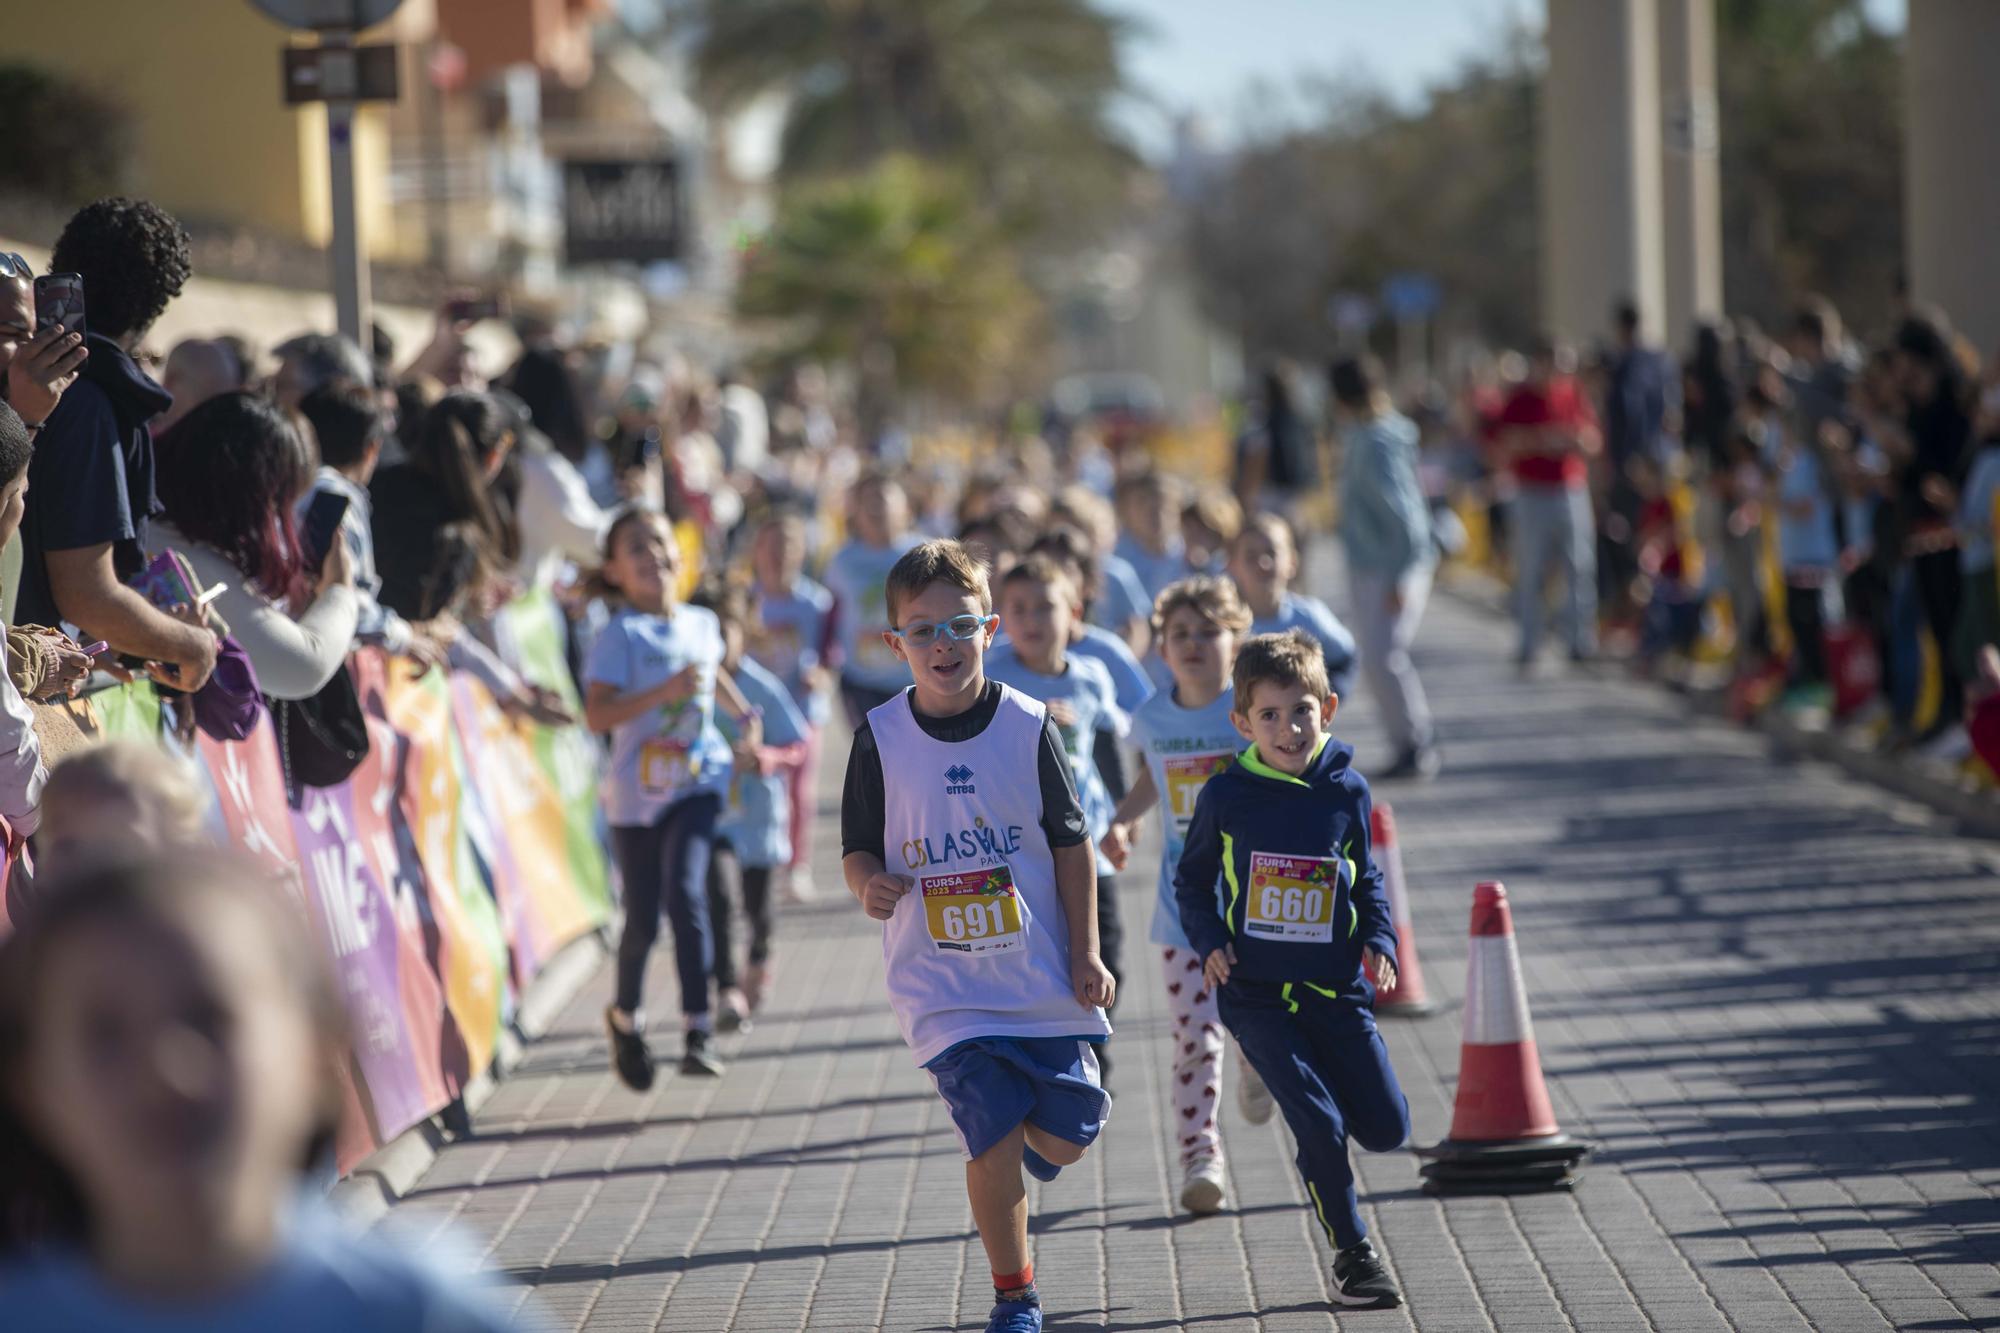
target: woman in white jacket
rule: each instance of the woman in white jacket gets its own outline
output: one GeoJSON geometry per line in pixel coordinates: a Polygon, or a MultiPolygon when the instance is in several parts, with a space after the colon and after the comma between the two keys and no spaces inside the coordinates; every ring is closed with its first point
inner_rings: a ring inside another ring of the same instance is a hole
{"type": "Polygon", "coordinates": [[[183,420],[159,454],[156,487],[166,518],[148,526],[148,555],[172,548],[188,559],[203,590],[219,582],[227,588],[210,604],[248,655],[264,694],[275,699],[309,699],[329,682],[354,644],[359,610],[346,543],[334,540],[320,568],[310,569],[300,543],[295,504],[314,479],[313,453],[291,420],[267,400],[245,393],[228,393],[203,403],[183,420]]]}

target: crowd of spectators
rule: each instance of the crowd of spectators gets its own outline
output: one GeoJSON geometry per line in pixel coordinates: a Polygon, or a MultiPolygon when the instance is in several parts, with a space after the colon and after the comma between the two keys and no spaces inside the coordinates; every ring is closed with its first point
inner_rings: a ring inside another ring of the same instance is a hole
{"type": "Polygon", "coordinates": [[[1939,310],[1907,306],[1877,338],[1858,340],[1825,299],[1806,298],[1776,337],[1746,319],[1702,323],[1680,363],[1640,338],[1640,311],[1621,305],[1608,341],[1586,356],[1552,340],[1468,380],[1455,421],[1438,420],[1431,437],[1458,455],[1436,473],[1476,476],[1512,586],[1519,627],[1516,662],[1535,671],[1552,581],[1564,647],[1578,660],[1610,651],[1683,684],[1704,664],[1723,666],[1739,716],[1775,706],[1806,725],[1850,725],[1883,747],[1956,763],[1970,753],[1969,703],[1988,696],[1980,661],[2000,638],[2000,588],[1994,577],[1995,484],[2000,472],[2000,360],[1983,372],[1979,355],[1939,310]]]}

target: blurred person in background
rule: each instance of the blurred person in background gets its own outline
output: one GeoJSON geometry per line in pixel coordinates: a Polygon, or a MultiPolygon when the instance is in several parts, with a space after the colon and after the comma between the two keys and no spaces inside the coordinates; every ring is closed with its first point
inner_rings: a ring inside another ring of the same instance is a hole
{"type": "Polygon", "coordinates": [[[212,847],[204,780],[188,759],[177,756],[150,739],[120,738],[93,744],[64,756],[52,769],[43,792],[42,825],[34,843],[39,870],[67,873],[85,865],[212,847]]]}
{"type": "Polygon", "coordinates": [[[247,387],[242,365],[226,345],[214,339],[183,339],[171,349],[162,368],[161,385],[173,398],[171,405],[152,421],[156,440],[163,442],[167,433],[194,408],[223,393],[241,390],[247,387]]]}
{"type": "Polygon", "coordinates": [[[1184,489],[1178,478],[1148,465],[1120,480],[1113,497],[1120,531],[1115,552],[1133,569],[1145,591],[1147,605],[1165,588],[1188,574],[1179,518],[1184,489]]]}
{"type": "Polygon", "coordinates": [[[352,380],[335,380],[310,391],[300,403],[300,413],[313,429],[319,464],[313,483],[299,505],[299,522],[316,496],[334,493],[346,501],[338,534],[348,553],[357,605],[356,639],[394,653],[412,655],[428,665],[442,660],[441,648],[378,598],[382,580],[376,562],[368,485],[377,469],[390,426],[375,390],[352,380]]]}
{"type": "Polygon", "coordinates": [[[125,583],[143,567],[155,495],[155,456],[150,420],[171,406],[171,396],[139,368],[131,353],[191,274],[187,234],[174,219],[150,203],[115,197],[87,205],[70,219],[51,257],[55,270],[82,274],[89,329],[83,373],[43,424],[28,479],[38,499],[22,520],[23,571],[13,614],[16,623],[76,625],[129,659],[150,664],[155,679],[175,690],[192,692],[205,683],[216,661],[217,639],[191,610],[181,617],[156,608],[125,583]]]}
{"type": "MultiPolygon", "coordinates": [[[[1236,448],[1234,488],[1238,502],[1246,512],[1272,511],[1283,515],[1298,531],[1301,503],[1320,483],[1318,437],[1300,402],[1297,366],[1282,360],[1265,369],[1262,378],[1255,422],[1240,436],[1236,448]]],[[[1163,588],[1151,587],[1155,597],[1163,588]]]]}
{"type": "Polygon", "coordinates": [[[910,684],[910,668],[886,643],[883,635],[892,630],[884,590],[887,573],[904,552],[917,543],[910,534],[906,495],[895,475],[878,470],[862,475],[848,491],[850,540],[832,555],[823,572],[824,585],[834,595],[840,692],[852,726],[859,727],[871,710],[910,684]]]}
{"type": "Polygon", "coordinates": [[[1378,780],[1434,776],[1440,765],[1431,716],[1410,652],[1428,599],[1435,566],[1429,511],[1418,476],[1417,428],[1392,407],[1381,368],[1372,357],[1347,358],[1333,365],[1330,381],[1343,439],[1340,536],[1345,550],[1360,663],[1396,757],[1378,780]]]}
{"type": "Polygon", "coordinates": [[[374,383],[374,367],[367,353],[352,340],[335,333],[307,332],[295,336],[278,345],[273,351],[279,363],[271,384],[272,395],[280,407],[289,412],[296,410],[305,396],[316,388],[335,380],[346,380],[367,385],[374,383]]]}
{"type": "Polygon", "coordinates": [[[1940,739],[1958,729],[1963,703],[1962,677],[1951,652],[1963,590],[1953,511],[1969,460],[1972,446],[1971,391],[1942,316],[1918,313],[1903,320],[1894,337],[1896,375],[1907,406],[1906,426],[1910,457],[1901,469],[1897,499],[1904,519],[1904,555],[1909,564],[1922,618],[1938,648],[1941,693],[1937,718],[1922,740],[1940,739]]]}
{"type": "MultiPolygon", "coordinates": [[[[9,670],[0,670],[0,814],[17,836],[29,836],[36,831],[45,772],[33,712],[15,686],[9,670]]],[[[26,425],[10,406],[0,402],[0,546],[12,541],[22,517],[32,445],[26,425]]]]}
{"type": "Polygon", "coordinates": [[[1595,417],[1576,380],[1573,352],[1551,339],[1542,339],[1535,348],[1526,378],[1512,389],[1498,419],[1498,442],[1517,483],[1510,511],[1519,634],[1516,663],[1525,672],[1531,670],[1539,653],[1544,611],[1544,576],[1551,560],[1565,583],[1563,630],[1573,660],[1588,660],[1596,653],[1596,559],[1594,523],[1588,483],[1589,463],[1603,448],[1595,417]]]}
{"type": "Polygon", "coordinates": [[[814,807],[813,788],[818,772],[822,732],[830,717],[829,687],[834,679],[828,665],[836,657],[836,626],[833,593],[806,574],[807,530],[802,515],[782,509],[765,516],[752,538],[750,556],[754,618],[748,644],[751,657],[785,686],[805,723],[801,762],[788,769],[791,854],[784,888],[791,899],[803,902],[817,897],[810,870],[814,807]]]}
{"type": "Polygon", "coordinates": [[[159,492],[165,516],[148,531],[149,554],[171,549],[188,558],[202,588],[227,585],[211,605],[250,660],[263,694],[278,700],[307,699],[326,686],[354,646],[360,606],[348,542],[334,541],[318,569],[309,568],[300,541],[295,507],[313,484],[312,450],[288,416],[265,398],[233,392],[210,400],[184,419],[185,429],[161,455],[159,492]]]}
{"type": "Polygon", "coordinates": [[[1635,540],[1640,501],[1633,474],[1633,459],[1648,458],[1663,471],[1671,471],[1672,436],[1679,410],[1679,379],[1668,356],[1643,342],[1641,313],[1635,302],[1623,301],[1612,311],[1612,342],[1604,368],[1603,433],[1605,466],[1604,491],[1605,520],[1600,545],[1600,600],[1606,605],[1626,612],[1627,590],[1637,572],[1635,540]]]}
{"type": "Polygon", "coordinates": [[[518,441],[518,418],[494,395],[461,390],[446,394],[427,412],[413,438],[407,462],[379,469],[370,481],[371,527],[381,581],[380,604],[421,628],[445,647],[447,662],[478,677],[505,709],[545,724],[558,725],[574,720],[558,695],[546,687],[531,684],[503,662],[477,632],[518,588],[509,572],[518,565],[523,543],[511,496],[497,484],[518,441]]]}
{"type": "Polygon", "coordinates": [[[1085,484],[1072,483],[1056,495],[1049,514],[1050,524],[1075,528],[1088,536],[1097,572],[1096,585],[1085,590],[1090,622],[1111,632],[1123,640],[1134,656],[1142,660],[1151,640],[1151,600],[1132,565],[1115,552],[1119,526],[1111,504],[1085,484]]]}
{"type": "Polygon", "coordinates": [[[1970,682],[1978,676],[1981,649],[2000,643],[2000,573],[1996,573],[1996,503],[2000,503],[2000,351],[1984,383],[1974,421],[1975,442],[1956,512],[1962,587],[1961,607],[1952,647],[1953,658],[1962,680],[1970,682]]]}
{"type": "Polygon", "coordinates": [[[0,970],[0,1146],[15,1205],[0,1222],[17,1231],[0,1239],[0,1303],[11,1329],[246,1332],[258,1329],[496,1332],[509,1324],[501,1307],[412,1246],[352,1235],[304,1185],[305,1168],[330,1151],[344,1098],[336,1071],[349,1059],[341,1000],[295,902],[242,860],[185,851],[84,869],[53,881],[5,948],[0,970]]]}
{"type": "Polygon", "coordinates": [[[739,370],[731,366],[719,378],[719,416],[715,433],[728,470],[733,474],[759,472],[767,462],[770,446],[769,415],[762,395],[746,381],[739,370]]]}
{"type": "MultiPolygon", "coordinates": [[[[77,379],[88,353],[82,330],[68,330],[56,325],[38,328],[33,291],[33,273],[18,253],[0,252],[0,400],[13,408],[33,437],[55,408],[65,390],[77,379]]],[[[11,539],[0,551],[0,618],[10,618],[21,575],[23,556],[20,541],[11,539]]]]}
{"type": "Polygon", "coordinates": [[[89,354],[83,330],[67,330],[58,325],[38,328],[33,291],[33,273],[19,255],[0,251],[0,399],[13,409],[32,435],[38,433],[68,387],[76,381],[89,354]]]}

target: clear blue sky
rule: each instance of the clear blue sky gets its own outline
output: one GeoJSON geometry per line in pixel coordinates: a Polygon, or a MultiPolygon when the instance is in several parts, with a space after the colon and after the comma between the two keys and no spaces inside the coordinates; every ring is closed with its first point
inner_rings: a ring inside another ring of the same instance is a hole
{"type": "MultiPolygon", "coordinates": [[[[1099,0],[1104,8],[1150,25],[1152,35],[1133,41],[1127,58],[1140,83],[1173,108],[1199,111],[1223,141],[1236,137],[1247,118],[1268,112],[1248,110],[1248,89],[1260,76],[1282,90],[1295,87],[1300,76],[1353,76],[1370,81],[1401,101],[1416,102],[1426,87],[1451,75],[1467,58],[1487,51],[1511,23],[1525,22],[1539,28],[1544,12],[1543,0],[1099,0]]],[[[1148,150],[1165,142],[1165,123],[1157,113],[1133,108],[1124,120],[1148,150]]],[[[1907,0],[1867,0],[1876,21],[1901,28],[1907,0]]]]}

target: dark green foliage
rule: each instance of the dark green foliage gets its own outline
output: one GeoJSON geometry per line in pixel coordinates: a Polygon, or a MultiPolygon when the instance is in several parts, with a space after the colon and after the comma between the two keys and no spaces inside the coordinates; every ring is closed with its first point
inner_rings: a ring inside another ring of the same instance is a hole
{"type": "Polygon", "coordinates": [[[129,186],[135,138],[129,111],[109,97],[66,76],[33,65],[0,62],[0,190],[66,205],[117,192],[129,186]]]}

